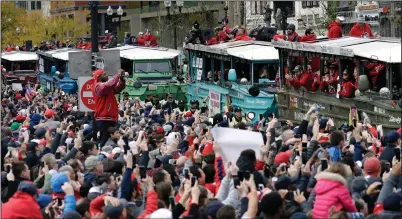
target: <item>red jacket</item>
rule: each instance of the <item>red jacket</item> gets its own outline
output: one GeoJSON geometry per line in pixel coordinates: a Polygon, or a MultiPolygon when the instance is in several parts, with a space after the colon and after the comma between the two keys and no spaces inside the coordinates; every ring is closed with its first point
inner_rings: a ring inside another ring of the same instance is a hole
{"type": "Polygon", "coordinates": [[[226,26],[228,25],[224,25],[223,30],[228,34],[232,33],[231,32],[230,28],[228,27],[226,26]]]}
{"type": "Polygon", "coordinates": [[[374,37],[374,36],[369,25],[367,24],[365,24],[363,29],[360,29],[359,24],[355,24],[350,31],[350,36],[353,37],[364,37],[365,34],[369,35],[367,36],[370,37],[374,37]]]}
{"type": "Polygon", "coordinates": [[[317,37],[315,34],[313,36],[309,36],[305,35],[301,37],[300,36],[299,42],[303,42],[314,41],[318,38],[317,37]]]}
{"type": "Polygon", "coordinates": [[[289,35],[286,34],[286,35],[277,34],[272,38],[276,41],[280,39],[281,39],[291,42],[298,42],[300,41],[300,37],[295,31],[293,34],[289,35]]]}
{"type": "MultiPolygon", "coordinates": [[[[321,81],[320,90],[328,93],[336,93],[338,82],[338,72],[336,72],[332,78],[332,82],[326,81],[321,81]],[[330,86],[335,89],[335,92],[330,92],[330,86]]],[[[331,77],[330,75],[329,77],[331,77]]]]}
{"type": "Polygon", "coordinates": [[[103,213],[104,201],[104,196],[106,196],[106,194],[104,194],[97,197],[93,200],[92,200],[90,204],[89,211],[93,217],[99,213],[103,213]]]}
{"type": "Polygon", "coordinates": [[[146,199],[146,207],[142,214],[138,216],[138,219],[143,219],[145,218],[157,210],[158,210],[158,196],[156,192],[154,191],[148,191],[146,199]]]}
{"type": "Polygon", "coordinates": [[[145,41],[149,41],[150,43],[149,47],[150,45],[150,47],[154,47],[158,46],[157,40],[156,40],[155,36],[154,36],[151,34],[147,35],[144,36],[145,41]]]}
{"type": "Polygon", "coordinates": [[[329,24],[328,33],[328,38],[330,39],[337,38],[341,38],[342,36],[342,29],[340,25],[341,24],[339,24],[334,21],[333,21],[329,24]]]}
{"type": "Polygon", "coordinates": [[[348,98],[352,98],[354,95],[354,86],[352,82],[352,81],[348,80],[350,81],[346,81],[342,83],[342,87],[340,92],[339,90],[339,95],[342,97],[348,98]]]}
{"type": "Polygon", "coordinates": [[[137,39],[137,41],[138,45],[143,46],[145,46],[145,43],[146,41],[143,36],[139,36],[137,39]]]}
{"type": "Polygon", "coordinates": [[[312,213],[313,213],[313,219],[324,218],[329,218],[328,210],[334,205],[337,211],[343,210],[347,212],[357,212],[357,210],[347,187],[347,183],[345,178],[338,174],[327,172],[322,172],[316,176],[317,180],[317,183],[315,187],[316,196],[312,213]]]}
{"type": "Polygon", "coordinates": [[[301,76],[300,78],[297,78],[292,81],[291,82],[292,86],[296,89],[297,89],[303,86],[304,87],[308,90],[311,91],[313,82],[313,77],[308,73],[304,71],[301,76]]]}
{"type": "Polygon", "coordinates": [[[125,80],[120,80],[120,74],[116,74],[112,79],[104,83],[100,82],[96,82],[94,88],[94,93],[96,105],[95,116],[96,121],[112,121],[117,122],[118,118],[118,103],[116,99],[115,95],[121,92],[126,86],[125,80]]]}
{"type": "Polygon", "coordinates": [[[209,40],[208,38],[206,45],[211,45],[218,44],[219,43],[217,38],[219,37],[215,36],[213,38],[212,36],[209,40]]]}
{"type": "Polygon", "coordinates": [[[375,86],[378,76],[381,71],[385,69],[385,65],[381,63],[370,63],[364,66],[369,70],[370,70],[369,74],[372,78],[372,82],[375,86]]]}
{"type": "Polygon", "coordinates": [[[244,41],[248,41],[253,40],[246,34],[242,34],[244,35],[237,35],[235,38],[236,41],[240,41],[240,40],[244,41]]]}
{"type": "Polygon", "coordinates": [[[2,203],[1,218],[14,219],[42,219],[43,217],[41,213],[40,207],[38,203],[34,198],[34,197],[27,193],[19,191],[17,191],[9,200],[9,201],[3,204],[2,203]]]}

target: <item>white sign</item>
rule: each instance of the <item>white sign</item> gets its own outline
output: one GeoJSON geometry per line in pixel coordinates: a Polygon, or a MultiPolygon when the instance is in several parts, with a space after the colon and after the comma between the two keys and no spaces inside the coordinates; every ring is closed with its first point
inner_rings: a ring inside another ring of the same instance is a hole
{"type": "Polygon", "coordinates": [[[104,65],[104,59],[100,57],[96,57],[95,62],[95,66],[97,69],[101,69],[103,70],[105,66],[104,65]]]}
{"type": "Polygon", "coordinates": [[[17,91],[22,91],[23,90],[22,85],[21,83],[12,83],[12,90],[17,91]]]}
{"type": "Polygon", "coordinates": [[[221,113],[220,105],[221,101],[220,94],[212,91],[209,91],[209,104],[208,109],[209,107],[209,117],[213,117],[215,115],[219,113],[221,113]]]}
{"type": "Polygon", "coordinates": [[[197,80],[200,81],[202,80],[202,71],[203,70],[199,69],[197,71],[197,80]]]}
{"type": "Polygon", "coordinates": [[[260,156],[260,146],[264,144],[263,138],[261,133],[244,130],[228,128],[223,128],[220,127],[211,129],[211,133],[213,137],[215,142],[219,145],[221,149],[221,153],[224,163],[230,161],[235,164],[240,155],[243,150],[250,149],[254,150],[256,154],[256,158],[260,156]]]}
{"type": "Polygon", "coordinates": [[[44,73],[44,61],[42,57],[40,57],[39,60],[39,71],[43,73],[44,73]]]}

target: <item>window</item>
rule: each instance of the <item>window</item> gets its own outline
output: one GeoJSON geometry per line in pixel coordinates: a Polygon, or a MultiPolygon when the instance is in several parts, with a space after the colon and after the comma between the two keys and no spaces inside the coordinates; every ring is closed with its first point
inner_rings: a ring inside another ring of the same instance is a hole
{"type": "Polygon", "coordinates": [[[170,72],[170,70],[169,63],[167,62],[145,62],[143,63],[136,63],[135,66],[135,73],[163,73],[170,72]]]}
{"type": "Polygon", "coordinates": [[[41,1],[37,1],[36,4],[37,4],[36,8],[37,10],[41,10],[41,1]]]}
{"type": "Polygon", "coordinates": [[[258,8],[257,5],[257,1],[252,1],[254,2],[250,2],[251,15],[255,15],[259,12],[257,12],[258,8]]]}
{"type": "Polygon", "coordinates": [[[25,73],[22,71],[34,71],[36,66],[36,61],[32,61],[28,62],[17,62],[13,63],[14,65],[14,73],[16,74],[21,73],[25,73]]]}
{"type": "Polygon", "coordinates": [[[319,7],[319,1],[302,1],[302,8],[308,8],[319,7]]]}
{"type": "Polygon", "coordinates": [[[31,2],[30,6],[31,4],[31,10],[35,10],[36,8],[36,6],[35,2],[31,2]]]}

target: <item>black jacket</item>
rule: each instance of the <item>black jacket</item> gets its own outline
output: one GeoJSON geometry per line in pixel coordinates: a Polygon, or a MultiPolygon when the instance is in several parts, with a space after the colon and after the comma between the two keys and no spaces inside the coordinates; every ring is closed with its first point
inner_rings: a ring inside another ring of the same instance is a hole
{"type": "Polygon", "coordinates": [[[395,146],[391,144],[387,144],[381,154],[379,158],[380,160],[384,160],[390,162],[388,163],[392,163],[392,160],[395,155],[395,150],[394,152],[395,146]]]}

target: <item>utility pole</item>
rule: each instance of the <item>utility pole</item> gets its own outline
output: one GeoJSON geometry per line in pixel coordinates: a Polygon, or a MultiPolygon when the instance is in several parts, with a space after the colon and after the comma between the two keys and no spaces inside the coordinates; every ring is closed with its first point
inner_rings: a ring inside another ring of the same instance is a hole
{"type": "Polygon", "coordinates": [[[97,53],[99,52],[98,37],[99,32],[98,21],[98,9],[99,1],[90,1],[89,4],[91,8],[91,35],[92,53],[97,53]]]}
{"type": "MultiPolygon", "coordinates": [[[[91,38],[92,50],[91,48],[92,54],[92,59],[97,56],[98,51],[99,53],[98,36],[98,28],[99,30],[98,23],[98,9],[99,1],[90,1],[89,3],[91,10],[91,38]]],[[[93,113],[92,123],[93,131],[93,141],[97,143],[97,138],[98,128],[96,123],[96,119],[93,113]]],[[[96,70],[93,65],[92,69],[93,68],[92,70],[96,70]]]]}

